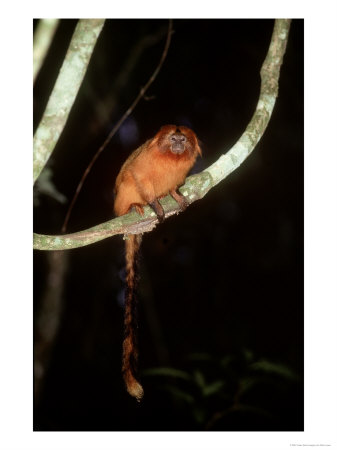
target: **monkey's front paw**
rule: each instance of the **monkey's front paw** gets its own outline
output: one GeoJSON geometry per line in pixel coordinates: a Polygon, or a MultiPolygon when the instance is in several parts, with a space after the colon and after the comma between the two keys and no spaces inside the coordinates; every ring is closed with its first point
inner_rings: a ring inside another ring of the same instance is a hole
{"type": "Polygon", "coordinates": [[[179,205],[181,211],[183,211],[189,206],[189,202],[188,199],[181,194],[178,189],[174,190],[171,190],[170,193],[171,195],[176,201],[179,205]]]}

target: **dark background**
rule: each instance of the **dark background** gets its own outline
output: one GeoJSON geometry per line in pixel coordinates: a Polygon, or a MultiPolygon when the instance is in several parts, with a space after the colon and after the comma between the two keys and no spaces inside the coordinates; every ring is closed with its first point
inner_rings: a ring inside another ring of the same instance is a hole
{"type": "MultiPolygon", "coordinates": [[[[280,431],[303,430],[303,20],[293,20],[281,73],[279,95],[269,125],[259,144],[243,165],[184,213],[169,219],[143,238],[141,269],[139,322],[141,379],[146,394],[140,405],[125,392],[121,376],[121,350],[123,334],[123,240],[119,235],[92,245],[58,254],[54,259],[50,252],[34,251],[34,313],[35,371],[39,364],[43,366],[42,376],[35,380],[34,430],[165,430],[280,431]],[[48,339],[40,329],[50,330],[55,322],[57,331],[48,339]]],[[[202,141],[203,157],[195,164],[195,173],[205,169],[238,140],[255,110],[260,88],[259,72],[267,52],[273,27],[273,20],[207,20],[173,20],[174,33],[167,58],[157,78],[146,94],[151,98],[141,101],[95,164],[86,181],[71,216],[67,231],[75,232],[113,218],[113,186],[118,171],[130,152],[156,133],[164,123],[189,125],[202,141]]],[[[132,102],[157,65],[165,43],[168,20],[107,20],[99,38],[86,75],[64,131],[48,163],[56,189],[70,200],[87,165],[112,128],[132,102]]],[[[34,131],[39,123],[77,21],[62,20],[34,87],[34,131]]],[[[44,193],[35,189],[34,231],[43,234],[59,234],[68,205],[44,193]]]]}

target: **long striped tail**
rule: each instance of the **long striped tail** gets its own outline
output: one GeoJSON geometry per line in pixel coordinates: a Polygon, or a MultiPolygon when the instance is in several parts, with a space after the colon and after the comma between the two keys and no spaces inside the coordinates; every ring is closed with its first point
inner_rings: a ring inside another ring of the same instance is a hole
{"type": "Polygon", "coordinates": [[[126,285],[125,302],[124,325],[124,338],[123,347],[122,370],[123,376],[128,393],[132,396],[136,398],[138,402],[142,399],[144,392],[142,387],[137,380],[138,358],[138,338],[137,331],[138,327],[137,318],[137,302],[136,291],[139,277],[138,272],[138,265],[139,253],[142,237],[139,233],[138,235],[128,235],[125,241],[126,245],[126,285]]]}

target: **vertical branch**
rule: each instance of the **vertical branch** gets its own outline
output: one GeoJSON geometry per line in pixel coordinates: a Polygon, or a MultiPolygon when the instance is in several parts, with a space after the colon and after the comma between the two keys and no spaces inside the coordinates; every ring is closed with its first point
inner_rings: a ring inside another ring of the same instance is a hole
{"type": "Polygon", "coordinates": [[[63,130],[83,79],[95,45],[104,23],[103,19],[81,19],[77,25],[64,61],[42,119],[36,132],[34,138],[34,161],[33,169],[35,182],[49,158],[63,130]]]}
{"type": "Polygon", "coordinates": [[[59,21],[58,19],[40,19],[37,26],[34,34],[33,55],[33,83],[35,80],[43,63],[55,33],[56,29],[58,25],[59,21]]]}

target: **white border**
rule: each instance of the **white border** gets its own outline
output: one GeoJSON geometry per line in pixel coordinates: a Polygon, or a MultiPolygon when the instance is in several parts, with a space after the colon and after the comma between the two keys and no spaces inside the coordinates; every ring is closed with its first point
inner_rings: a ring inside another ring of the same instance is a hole
{"type": "Polygon", "coordinates": [[[1,84],[2,88],[1,115],[2,132],[1,165],[1,261],[0,362],[0,448],[5,450],[108,449],[114,448],[161,449],[183,448],[244,450],[249,449],[283,450],[292,446],[313,446],[328,445],[336,449],[337,398],[336,391],[336,301],[337,251],[336,238],[337,228],[336,211],[337,175],[335,130],[337,125],[336,108],[336,57],[337,53],[336,4],[333,0],[316,2],[287,0],[278,3],[269,1],[245,1],[225,2],[220,9],[220,1],[194,2],[170,1],[158,8],[158,2],[73,2],[66,1],[48,2],[44,1],[3,2],[1,9],[1,84]],[[32,433],[32,274],[31,240],[32,224],[31,200],[32,168],[31,156],[32,106],[31,89],[32,57],[32,17],[178,17],[203,18],[209,17],[238,18],[282,17],[305,18],[305,283],[305,432],[281,433],[208,433],[122,433],[118,432],[104,433],[32,433]]]}

